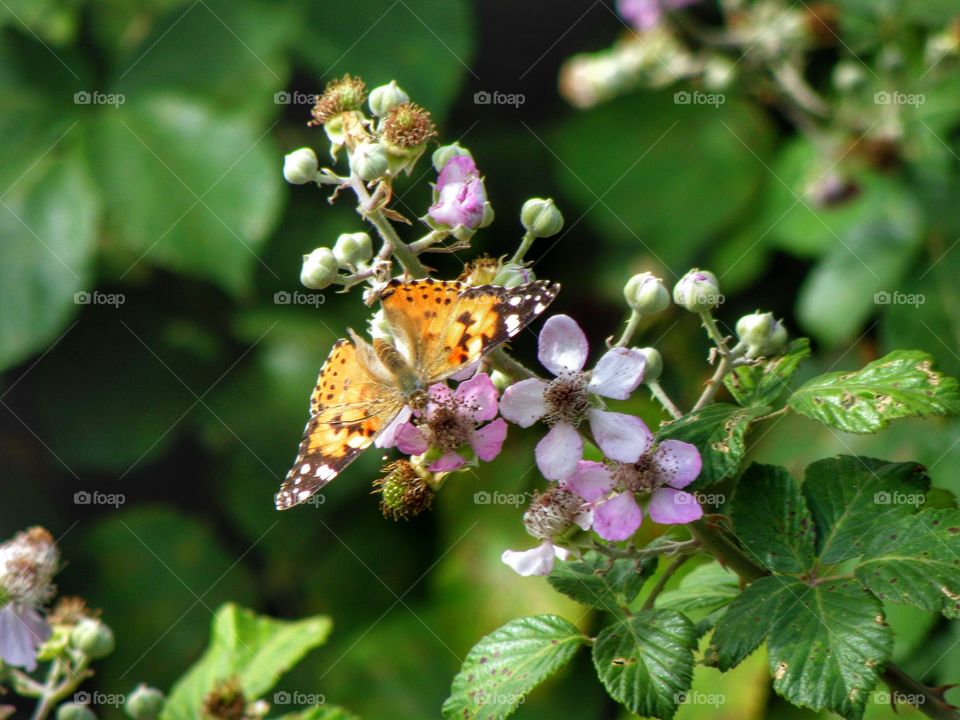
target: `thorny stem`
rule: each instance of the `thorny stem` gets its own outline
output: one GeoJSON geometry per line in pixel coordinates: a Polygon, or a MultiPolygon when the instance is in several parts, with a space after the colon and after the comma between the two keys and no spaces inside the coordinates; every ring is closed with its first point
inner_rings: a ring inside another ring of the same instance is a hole
{"type": "Polygon", "coordinates": [[[650,390],[652,395],[657,399],[666,411],[670,414],[673,419],[677,419],[681,418],[683,414],[666,393],[658,381],[650,381],[646,383],[650,390]]]}
{"type": "Polygon", "coordinates": [[[614,347],[624,347],[629,343],[639,326],[642,315],[634,310],[632,310],[626,326],[620,337],[614,345],[614,347]]]}
{"type": "Polygon", "coordinates": [[[692,556],[685,554],[679,556],[666,568],[656,584],[652,589],[642,607],[642,610],[648,610],[652,608],[656,599],[663,590],[676,571],[692,556]]]}
{"type": "Polygon", "coordinates": [[[708,382],[701,396],[693,407],[692,413],[701,409],[712,401],[724,378],[731,368],[733,362],[744,350],[739,345],[732,350],[728,346],[725,338],[709,310],[700,313],[703,325],[711,339],[714,343],[720,356],[720,360],[714,373],[708,382]]]}
{"type": "Polygon", "coordinates": [[[57,705],[68,696],[91,674],[87,669],[89,659],[83,655],[73,670],[59,658],[54,660],[51,664],[46,681],[42,688],[42,694],[39,702],[30,720],[46,720],[57,705]],[[61,682],[61,675],[65,676],[61,682]]]}
{"type": "Polygon", "coordinates": [[[414,278],[422,278],[428,274],[426,269],[419,260],[416,254],[402,241],[390,222],[381,210],[373,206],[371,197],[361,178],[353,174],[350,179],[350,184],[360,201],[358,212],[376,228],[385,244],[384,249],[389,248],[407,273],[414,278]]]}

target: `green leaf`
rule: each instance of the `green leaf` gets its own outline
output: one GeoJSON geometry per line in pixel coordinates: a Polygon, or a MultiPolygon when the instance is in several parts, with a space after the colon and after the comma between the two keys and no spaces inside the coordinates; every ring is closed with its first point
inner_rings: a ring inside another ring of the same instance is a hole
{"type": "Polygon", "coordinates": [[[813,522],[798,483],[787,470],[779,466],[752,464],[740,478],[733,501],[731,514],[736,534],[749,555],[771,570],[779,572],[800,572],[810,568],[814,558],[815,532],[813,522]]]}
{"type": "Polygon", "coordinates": [[[659,434],[661,440],[670,438],[689,442],[697,446],[701,453],[703,461],[703,468],[700,476],[690,489],[699,489],[736,474],[745,455],[745,435],[752,421],[768,412],[770,408],[764,406],[745,408],[726,403],[713,403],[696,412],[691,413],[663,427],[659,434]]]}
{"type": "Polygon", "coordinates": [[[655,559],[640,561],[625,559],[610,559],[595,551],[589,551],[581,559],[558,562],[548,579],[549,583],[558,591],[563,593],[580,603],[615,613],[619,612],[633,600],[656,567],[655,559]]]}
{"type": "Polygon", "coordinates": [[[674,610],[652,609],[639,612],[627,620],[616,622],[606,628],[598,635],[593,650],[593,661],[601,681],[611,696],[634,713],[645,717],[672,718],[682,695],[691,685],[697,636],[693,624],[681,613],[674,610]]]}
{"type": "Polygon", "coordinates": [[[282,674],[291,668],[312,649],[324,643],[331,629],[332,622],[326,616],[316,616],[297,621],[283,621],[257,615],[250,611],[229,603],[218,609],[213,624],[210,644],[202,657],[173,688],[161,716],[162,720],[192,720],[198,717],[204,696],[220,681],[237,677],[247,699],[251,700],[259,698],[272,688],[282,674]]]}
{"type": "Polygon", "coordinates": [[[788,403],[797,412],[831,427],[853,433],[870,433],[886,427],[890,420],[905,417],[924,417],[934,415],[952,415],[960,413],[960,394],[956,380],[933,370],[933,359],[925,353],[913,350],[897,350],[855,372],[833,372],[814,378],[803,385],[789,398],[788,403]]]}
{"type": "Polygon", "coordinates": [[[510,714],[523,702],[527,693],[569,661],[586,639],[574,625],[557,615],[539,615],[513,620],[480,640],[470,651],[460,671],[454,679],[450,696],[444,703],[442,710],[444,718],[463,720],[503,718],[510,714]]]}
{"type": "Polygon", "coordinates": [[[808,466],[802,488],[815,523],[817,532],[817,553],[821,562],[830,564],[858,556],[873,536],[884,535],[888,525],[915,511],[922,502],[929,483],[923,467],[914,463],[890,463],[875,459],[847,456],[819,460],[808,466]]]}
{"type": "Polygon", "coordinates": [[[729,603],[740,594],[738,575],[714,561],[700,566],[685,576],[676,589],[664,592],[657,597],[655,603],[656,607],[688,612],[698,610],[713,610],[729,603]]]}
{"type": "Polygon", "coordinates": [[[298,712],[283,715],[273,720],[360,720],[358,716],[340,707],[327,705],[313,708],[298,712]]]}
{"type": "Polygon", "coordinates": [[[810,346],[808,338],[798,338],[791,343],[783,354],[755,365],[738,366],[723,382],[739,405],[744,407],[759,406],[782,407],[784,394],[788,391],[788,383],[803,360],[810,356],[810,346]]]}
{"type": "Polygon", "coordinates": [[[960,618],[960,510],[927,510],[911,516],[901,517],[897,523],[884,523],[883,532],[875,535],[873,540],[865,549],[863,558],[855,570],[856,576],[880,599],[940,612],[951,618],[960,618]]]}
{"type": "Polygon", "coordinates": [[[735,667],[757,649],[770,631],[771,623],[783,598],[794,599],[807,587],[795,579],[777,576],[767,576],[753,582],[731,602],[718,622],[706,655],[706,662],[725,672],[735,667]]]}
{"type": "Polygon", "coordinates": [[[849,718],[861,718],[869,693],[879,679],[879,674],[892,651],[893,637],[884,619],[881,603],[854,580],[828,579],[811,586],[791,580],[796,597],[782,596],[768,637],[769,667],[774,679],[774,689],[792,704],[816,710],[831,710],[849,718]]]}

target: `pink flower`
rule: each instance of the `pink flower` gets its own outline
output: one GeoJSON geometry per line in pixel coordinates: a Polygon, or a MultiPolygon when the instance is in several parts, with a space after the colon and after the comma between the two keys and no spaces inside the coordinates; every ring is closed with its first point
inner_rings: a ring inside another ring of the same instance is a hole
{"type": "Polygon", "coordinates": [[[37,666],[36,654],[38,647],[50,636],[51,630],[41,615],[32,606],[13,603],[0,608],[0,661],[14,667],[21,667],[31,673],[37,666]]]}
{"type": "Polygon", "coordinates": [[[472,455],[485,462],[493,460],[500,452],[507,433],[507,423],[501,418],[496,418],[498,393],[489,376],[483,373],[463,382],[453,391],[444,383],[435,384],[429,388],[430,401],[415,422],[411,422],[412,412],[398,425],[391,439],[400,451],[412,455],[421,455],[433,448],[440,456],[426,468],[435,473],[455,470],[466,465],[472,455]]]}
{"type": "Polygon", "coordinates": [[[556,378],[550,381],[533,378],[519,382],[505,389],[500,405],[500,412],[504,418],[524,428],[543,418],[551,428],[538,444],[535,452],[538,469],[549,480],[561,481],[573,474],[582,455],[583,441],[576,428],[583,419],[588,420],[593,436],[600,448],[610,460],[627,463],[637,462],[653,441],[653,435],[640,418],[594,408],[594,395],[625,400],[643,380],[646,359],[638,350],[619,347],[606,351],[592,371],[583,371],[588,355],[587,338],[576,322],[566,315],[554,315],[546,321],[539,336],[538,355],[540,361],[556,378]]]}
{"type": "Polygon", "coordinates": [[[473,159],[468,156],[454,156],[448,160],[439,174],[438,181],[435,188],[435,201],[428,211],[430,218],[438,224],[453,228],[461,225],[471,229],[477,228],[483,220],[484,208],[487,198],[484,185],[473,159]]]}
{"type": "Polygon", "coordinates": [[[596,462],[580,461],[574,473],[564,484],[566,488],[576,493],[593,506],[593,530],[604,539],[611,541],[627,540],[641,525],[642,513],[636,496],[649,496],[647,512],[652,520],[659,524],[684,524],[699,519],[703,512],[695,496],[682,490],[699,476],[702,466],[701,454],[693,444],[675,440],[661,441],[654,451],[646,450],[636,463],[618,463],[612,467],[596,462]]]}
{"type": "Polygon", "coordinates": [[[620,16],[638,31],[648,30],[659,25],[666,11],[677,9],[694,4],[700,0],[618,0],[617,7],[620,16]]]}

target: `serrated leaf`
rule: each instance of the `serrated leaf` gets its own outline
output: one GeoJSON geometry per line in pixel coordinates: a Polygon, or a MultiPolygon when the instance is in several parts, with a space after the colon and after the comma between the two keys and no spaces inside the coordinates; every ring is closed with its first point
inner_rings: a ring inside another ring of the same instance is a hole
{"type": "Polygon", "coordinates": [[[847,456],[840,456],[814,462],[807,467],[802,489],[816,526],[817,538],[817,552],[821,562],[830,564],[858,556],[871,538],[890,524],[915,511],[923,501],[929,482],[923,467],[914,463],[891,463],[876,459],[847,456]]]}
{"type": "Polygon", "coordinates": [[[273,687],[280,675],[287,671],[309,651],[325,642],[332,624],[326,616],[317,616],[297,621],[283,621],[257,615],[251,611],[229,603],[218,609],[214,619],[210,644],[202,657],[173,688],[161,716],[161,720],[195,720],[199,715],[204,696],[219,682],[234,677],[238,679],[247,699],[257,699],[273,687]]]}
{"type": "Polygon", "coordinates": [[[792,704],[816,710],[830,710],[849,718],[862,718],[869,693],[879,679],[879,675],[892,650],[892,634],[884,619],[881,603],[854,580],[828,579],[811,586],[791,580],[797,592],[793,598],[783,595],[770,629],[768,640],[768,657],[775,690],[792,704]]]}
{"type": "Polygon", "coordinates": [[[676,589],[662,593],[656,598],[655,607],[688,612],[696,610],[712,610],[727,604],[740,594],[739,578],[735,573],[723,567],[717,562],[711,562],[698,567],[683,578],[676,589]]]}
{"type": "Polygon", "coordinates": [[[523,702],[526,694],[571,659],[586,639],[575,626],[561,617],[554,615],[538,615],[513,620],[480,640],[470,651],[460,671],[453,680],[450,697],[445,701],[442,710],[444,717],[461,720],[486,720],[506,717],[523,702]]]}
{"type": "Polygon", "coordinates": [[[727,403],[715,403],[687,415],[663,427],[659,434],[659,439],[675,439],[689,442],[697,446],[701,453],[703,461],[701,475],[689,489],[696,489],[708,486],[735,474],[738,470],[745,454],[745,435],[752,421],[770,410],[764,406],[743,408],[727,403]]]}
{"type": "Polygon", "coordinates": [[[855,570],[856,575],[879,599],[940,612],[951,618],[960,618],[960,510],[928,510],[902,518],[895,524],[886,524],[882,533],[878,533],[865,549],[863,558],[855,570]]]}
{"type": "Polygon", "coordinates": [[[783,597],[793,598],[807,586],[792,578],[768,575],[753,582],[731,602],[723,616],[719,620],[706,655],[706,662],[725,672],[736,666],[752,653],[766,638],[773,618],[783,597]]]}
{"type": "Polygon", "coordinates": [[[813,522],[798,483],[785,468],[769,465],[752,464],[741,477],[733,500],[731,514],[736,535],[749,555],[771,570],[779,572],[800,572],[811,567],[814,559],[815,533],[813,522]]]}
{"type": "Polygon", "coordinates": [[[925,353],[913,350],[897,350],[855,372],[833,372],[812,379],[799,388],[787,401],[791,408],[830,427],[854,433],[870,433],[886,427],[890,420],[906,417],[924,417],[934,415],[952,415],[960,412],[960,390],[955,379],[934,371],[932,357],[925,353]]]}
{"type": "Polygon", "coordinates": [[[724,383],[738,404],[744,407],[759,406],[781,407],[783,397],[788,390],[788,383],[802,361],[810,355],[810,344],[808,338],[798,338],[791,343],[782,355],[764,361],[756,365],[739,366],[725,378],[724,383]]]}
{"type": "Polygon", "coordinates": [[[672,718],[682,695],[691,685],[697,636],[695,628],[688,618],[676,610],[652,609],[639,612],[627,620],[617,622],[604,629],[597,637],[593,650],[593,661],[601,681],[612,697],[620,702],[632,712],[645,717],[672,718]]]}
{"type": "Polygon", "coordinates": [[[639,561],[628,559],[612,560],[595,551],[585,553],[582,559],[556,563],[548,581],[554,588],[580,603],[612,612],[619,612],[635,598],[645,582],[656,568],[656,560],[639,561]]]}

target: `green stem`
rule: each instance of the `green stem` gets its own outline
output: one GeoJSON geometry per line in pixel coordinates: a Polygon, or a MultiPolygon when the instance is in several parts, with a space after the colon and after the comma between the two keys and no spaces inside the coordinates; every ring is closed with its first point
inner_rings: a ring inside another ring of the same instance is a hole
{"type": "Polygon", "coordinates": [[[677,571],[691,556],[689,555],[682,555],[678,557],[666,568],[656,584],[652,589],[642,607],[642,610],[648,610],[652,608],[656,599],[663,590],[668,582],[677,571]]]}
{"type": "Polygon", "coordinates": [[[494,369],[498,370],[516,381],[540,377],[535,372],[529,369],[521,363],[508,355],[504,349],[501,347],[492,351],[488,356],[494,369]]]}
{"type": "Polygon", "coordinates": [[[46,720],[58,704],[72,694],[76,689],[91,673],[87,670],[90,661],[86,656],[82,656],[73,669],[59,658],[54,660],[51,665],[40,702],[33,713],[31,720],[46,720]],[[61,683],[60,680],[61,674],[65,676],[61,683]]]}
{"type": "Polygon", "coordinates": [[[535,239],[535,238],[531,233],[527,232],[523,237],[520,245],[510,261],[511,263],[520,264],[522,263],[525,255],[532,245],[535,239]]]}
{"type": "Polygon", "coordinates": [[[728,346],[726,341],[710,311],[705,311],[699,314],[708,335],[715,345],[720,356],[720,360],[714,373],[708,382],[701,396],[693,407],[692,412],[700,410],[712,401],[724,378],[731,368],[734,360],[746,351],[739,343],[732,351],[728,346]]]}
{"type": "Polygon", "coordinates": [[[683,414],[680,410],[662,388],[658,381],[650,381],[646,383],[650,390],[652,395],[657,399],[666,411],[670,414],[672,418],[677,419],[681,418],[683,414]]]}
{"type": "Polygon", "coordinates": [[[634,310],[632,310],[626,326],[621,336],[615,344],[614,347],[624,347],[629,343],[639,326],[642,315],[634,310]]]}
{"type": "Polygon", "coordinates": [[[353,175],[350,180],[351,186],[360,201],[358,212],[375,227],[385,244],[403,267],[407,274],[415,278],[421,278],[427,276],[427,271],[413,251],[402,241],[390,222],[381,210],[371,208],[372,199],[363,182],[358,176],[353,175]]]}

